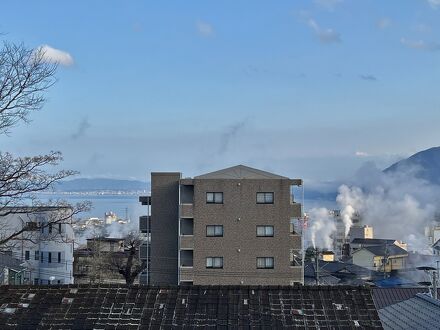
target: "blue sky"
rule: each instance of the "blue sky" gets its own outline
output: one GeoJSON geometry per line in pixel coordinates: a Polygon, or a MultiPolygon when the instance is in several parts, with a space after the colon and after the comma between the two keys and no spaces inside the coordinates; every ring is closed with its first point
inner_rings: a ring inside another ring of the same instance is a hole
{"type": "Polygon", "coordinates": [[[83,176],[101,176],[144,179],[150,171],[178,170],[189,176],[237,164],[245,164],[314,182],[349,178],[364,162],[373,161],[381,168],[404,156],[440,144],[440,0],[363,1],[357,0],[271,1],[78,1],[7,1],[3,3],[0,24],[3,39],[36,47],[47,45],[54,59],[61,60],[57,83],[48,93],[49,100],[43,110],[33,115],[31,124],[18,126],[9,137],[1,137],[0,148],[22,155],[58,150],[64,153],[64,167],[79,170],[83,176]]]}

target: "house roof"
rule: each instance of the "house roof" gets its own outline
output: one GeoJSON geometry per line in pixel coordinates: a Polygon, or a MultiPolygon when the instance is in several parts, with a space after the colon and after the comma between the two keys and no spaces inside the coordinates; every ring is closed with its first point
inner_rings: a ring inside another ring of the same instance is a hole
{"type": "Polygon", "coordinates": [[[299,328],[306,329],[327,328],[357,328],[381,329],[381,323],[372,299],[371,291],[364,287],[340,286],[336,287],[326,286],[311,287],[293,286],[200,286],[161,287],[110,285],[37,286],[0,286],[0,328],[58,329],[65,328],[125,329],[218,328],[299,328]]]}
{"type": "Polygon", "coordinates": [[[404,255],[408,255],[407,251],[393,244],[391,245],[384,245],[370,246],[362,248],[353,252],[353,254],[355,254],[363,250],[366,250],[370,252],[376,256],[384,256],[386,255],[391,256],[404,255]]]}
{"type": "Polygon", "coordinates": [[[436,300],[425,294],[418,293],[413,297],[395,304],[390,305],[379,310],[379,315],[383,325],[384,329],[438,329],[440,316],[440,301],[436,300]]]}
{"type": "Polygon", "coordinates": [[[268,172],[246,166],[242,165],[238,165],[232,167],[226,168],[218,171],[212,172],[195,177],[195,179],[289,179],[286,177],[278,175],[268,172]]]}
{"type": "Polygon", "coordinates": [[[397,241],[394,239],[376,239],[360,238],[356,238],[351,241],[352,244],[361,244],[376,245],[391,244],[395,244],[393,243],[397,241]]]}
{"type": "MultiPolygon", "coordinates": [[[[418,293],[424,293],[428,292],[428,289],[424,287],[410,287],[406,288],[398,287],[394,287],[390,288],[372,288],[373,299],[375,304],[378,309],[381,309],[387,306],[409,299],[413,297],[418,293]]],[[[438,294],[440,297],[440,289],[438,289],[438,294]]]]}

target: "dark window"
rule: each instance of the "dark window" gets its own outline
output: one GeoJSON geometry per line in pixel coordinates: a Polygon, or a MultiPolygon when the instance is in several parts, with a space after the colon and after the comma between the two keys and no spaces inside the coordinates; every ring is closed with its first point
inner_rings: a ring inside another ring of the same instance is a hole
{"type": "Polygon", "coordinates": [[[210,204],[223,204],[223,192],[207,192],[206,195],[206,202],[210,204]]]}
{"type": "Polygon", "coordinates": [[[40,260],[42,264],[44,261],[44,254],[42,251],[40,254],[40,260]]]}
{"type": "Polygon", "coordinates": [[[39,283],[39,278],[34,278],[34,285],[38,285],[39,283]]]}
{"type": "Polygon", "coordinates": [[[62,231],[62,225],[60,222],[58,225],[58,230],[60,234],[62,231]]]}
{"type": "Polygon", "coordinates": [[[257,268],[260,269],[273,269],[274,267],[274,258],[272,257],[257,257],[257,268]]]}
{"type": "Polygon", "coordinates": [[[221,225],[207,225],[206,228],[206,236],[211,237],[222,237],[223,235],[223,226],[221,225]]]}
{"type": "Polygon", "coordinates": [[[48,252],[48,263],[51,263],[52,261],[52,257],[51,259],[52,253],[50,252],[48,252]]]}
{"type": "Polygon", "coordinates": [[[61,252],[58,252],[58,263],[61,263],[61,252]]]}
{"type": "Polygon", "coordinates": [[[273,204],[274,202],[274,193],[272,192],[258,192],[256,195],[256,200],[257,204],[273,204]]]}
{"type": "Polygon", "coordinates": [[[26,250],[25,253],[25,260],[29,260],[30,258],[30,251],[26,250]]]}
{"type": "Polygon", "coordinates": [[[49,233],[52,233],[52,224],[49,224],[48,229],[49,227],[48,231],[49,229],[49,233]]]}
{"type": "Polygon", "coordinates": [[[273,237],[274,235],[274,227],[272,226],[257,226],[257,236],[260,237],[273,237]]]}
{"type": "Polygon", "coordinates": [[[223,257],[207,257],[206,260],[206,268],[223,268],[223,257]]]}
{"type": "Polygon", "coordinates": [[[35,260],[39,260],[40,252],[39,251],[35,251],[34,258],[35,260]]]}

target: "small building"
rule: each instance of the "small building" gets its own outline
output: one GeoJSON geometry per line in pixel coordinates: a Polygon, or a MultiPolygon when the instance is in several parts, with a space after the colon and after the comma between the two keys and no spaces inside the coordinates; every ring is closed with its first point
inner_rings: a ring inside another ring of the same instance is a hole
{"type": "Polygon", "coordinates": [[[373,227],[366,225],[361,226],[357,225],[350,227],[350,232],[349,234],[350,238],[350,242],[357,238],[364,239],[373,239],[373,227]]]}
{"type": "Polygon", "coordinates": [[[4,214],[0,214],[0,221],[3,225],[4,232],[9,233],[21,232],[22,233],[2,246],[2,251],[9,251],[13,257],[20,260],[23,267],[27,269],[28,276],[24,278],[24,283],[31,284],[73,284],[73,260],[74,234],[72,226],[72,209],[69,207],[28,207],[2,208],[4,214]]]}
{"type": "Polygon", "coordinates": [[[383,245],[395,245],[405,250],[407,250],[407,244],[403,242],[393,239],[387,239],[367,238],[355,238],[351,240],[350,244],[351,254],[355,251],[362,248],[367,247],[383,245]]]}
{"type": "MultiPolygon", "coordinates": [[[[112,283],[125,283],[125,279],[114,266],[114,262],[123,263],[127,260],[127,252],[125,251],[124,240],[123,238],[116,238],[98,237],[96,238],[87,239],[87,245],[85,248],[77,249],[74,252],[73,275],[74,273],[75,284],[112,283]]],[[[138,258],[139,254],[137,251],[136,255],[138,258]]]]}
{"type": "Polygon", "coordinates": [[[322,260],[324,261],[328,261],[330,262],[335,261],[335,253],[332,251],[322,251],[321,256],[322,254],[322,260]]]}
{"type": "Polygon", "coordinates": [[[393,271],[399,270],[405,268],[408,255],[408,252],[400,247],[393,244],[391,245],[386,245],[370,246],[361,248],[353,252],[353,264],[372,270],[389,273],[393,271]]]}
{"type": "Polygon", "coordinates": [[[180,172],[151,172],[151,198],[141,198],[141,204],[151,206],[151,216],[140,218],[140,229],[150,237],[141,248],[141,257],[149,266],[144,277],[149,284],[159,285],[193,284],[198,285],[292,285],[303,281],[301,226],[295,225],[302,216],[301,204],[295,201],[292,191],[293,186],[302,186],[302,179],[294,179],[241,165],[193,177],[184,179],[180,172]]]}

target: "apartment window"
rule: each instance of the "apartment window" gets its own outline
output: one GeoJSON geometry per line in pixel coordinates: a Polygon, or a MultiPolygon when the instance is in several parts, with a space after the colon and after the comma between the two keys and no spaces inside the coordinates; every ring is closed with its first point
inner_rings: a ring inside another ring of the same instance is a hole
{"type": "Polygon", "coordinates": [[[273,237],[274,235],[274,227],[272,226],[257,226],[257,237],[273,237]]]}
{"type": "Polygon", "coordinates": [[[37,251],[34,252],[34,258],[35,260],[39,260],[40,253],[41,252],[37,250],[37,251]]]}
{"type": "Polygon", "coordinates": [[[223,204],[223,192],[207,192],[206,195],[206,202],[210,204],[223,204]]]}
{"type": "Polygon", "coordinates": [[[206,236],[211,237],[222,237],[223,235],[223,226],[221,225],[210,225],[206,226],[206,236]]]}
{"type": "Polygon", "coordinates": [[[40,254],[40,260],[42,264],[44,261],[44,255],[42,251],[40,254]]]}
{"type": "Polygon", "coordinates": [[[62,225],[60,222],[58,225],[58,232],[61,233],[62,231],[62,225]]]}
{"type": "Polygon", "coordinates": [[[61,263],[61,252],[58,252],[58,263],[61,263]]]}
{"type": "Polygon", "coordinates": [[[274,258],[272,257],[257,257],[257,268],[260,269],[273,269],[274,267],[274,258]]]}
{"type": "Polygon", "coordinates": [[[48,227],[49,234],[50,233],[52,233],[52,224],[50,223],[48,227]]]}
{"type": "Polygon", "coordinates": [[[256,200],[257,204],[273,204],[274,202],[274,193],[272,192],[258,192],[256,196],[256,200]]]}
{"type": "Polygon", "coordinates": [[[25,260],[29,260],[30,258],[30,251],[26,250],[25,253],[25,260]]]}
{"type": "Polygon", "coordinates": [[[206,268],[223,268],[223,257],[207,257],[206,260],[206,268]]]}
{"type": "Polygon", "coordinates": [[[38,285],[39,283],[39,278],[34,278],[34,285],[38,285]]]}
{"type": "Polygon", "coordinates": [[[52,253],[50,252],[48,252],[48,263],[51,263],[52,261],[52,253]]]}

